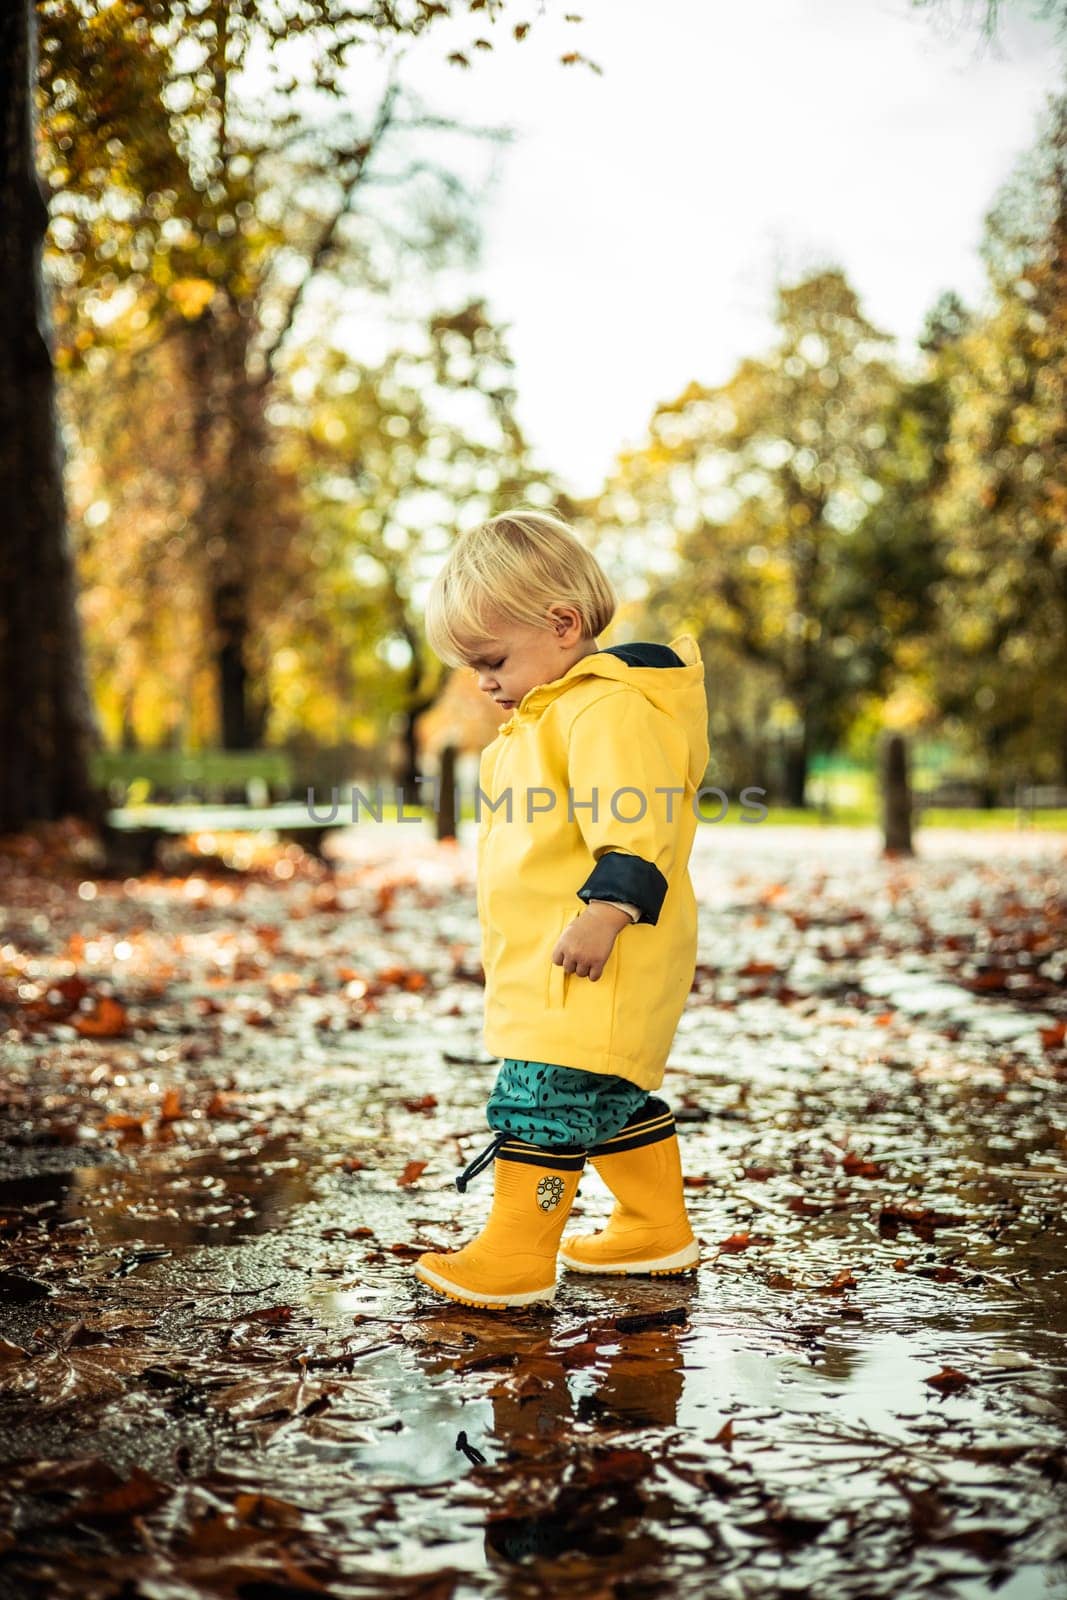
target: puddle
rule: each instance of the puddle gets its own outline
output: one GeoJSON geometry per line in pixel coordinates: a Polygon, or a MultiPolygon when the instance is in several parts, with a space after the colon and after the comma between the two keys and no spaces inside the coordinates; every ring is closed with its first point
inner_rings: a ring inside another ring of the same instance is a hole
{"type": "Polygon", "coordinates": [[[178,1249],[270,1233],[284,1224],[285,1219],[311,1199],[314,1186],[305,1164],[285,1143],[274,1154],[265,1146],[251,1154],[236,1150],[175,1159],[157,1154],[145,1155],[136,1166],[88,1165],[0,1180],[0,1214],[10,1235],[40,1223],[49,1228],[77,1221],[86,1222],[100,1247],[134,1244],[178,1249]]]}
{"type": "MultiPolygon", "coordinates": [[[[0,1197],[11,1297],[0,1315],[2,1504],[19,1533],[0,1574],[33,1600],[128,1592],[182,1596],[325,1591],[344,1600],[575,1597],[833,1596],[833,1600],[1067,1596],[1067,1251],[1061,1211],[1067,1165],[1061,867],[1034,850],[996,862],[961,855],[902,866],[877,862],[861,836],[840,856],[813,830],[802,839],[697,853],[702,966],[663,1090],[676,1110],[689,1205],[705,1260],[694,1281],[562,1280],[554,1308],[496,1317],[445,1305],[413,1280],[413,1255],[468,1239],[489,1209],[488,1175],[458,1196],[453,1175],[485,1141],[483,1103],[496,1066],[481,1050],[474,905],[461,854],[422,849],[404,868],[374,856],[369,833],[334,885],[264,886],[202,911],[163,881],[98,906],[136,958],[145,905],[174,925],[174,994],[156,996],[115,1041],[34,1032],[13,1046],[11,1140],[0,1197]]],[[[583,1226],[598,1226],[611,1202],[594,1174],[584,1175],[578,1203],[583,1226]]]]}

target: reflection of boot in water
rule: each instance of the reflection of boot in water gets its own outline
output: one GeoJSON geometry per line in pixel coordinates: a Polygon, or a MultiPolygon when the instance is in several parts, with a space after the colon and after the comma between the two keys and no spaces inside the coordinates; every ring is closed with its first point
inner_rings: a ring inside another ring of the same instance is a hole
{"type": "Polygon", "coordinates": [[[650,1506],[645,1482],[653,1471],[652,1457],[639,1450],[630,1450],[621,1462],[612,1463],[611,1454],[577,1464],[574,1480],[555,1491],[551,1505],[524,1515],[504,1515],[491,1518],[486,1525],[485,1550],[491,1564],[520,1563],[528,1556],[552,1558],[572,1551],[588,1561],[611,1565],[601,1568],[605,1581],[596,1593],[615,1593],[617,1581],[626,1584],[635,1564],[653,1566],[660,1571],[666,1553],[647,1528],[650,1506]]]}
{"type": "Polygon", "coordinates": [[[558,1259],[570,1270],[591,1273],[669,1275],[694,1269],[699,1261],[699,1250],[686,1213],[679,1151],[673,1116],[665,1102],[652,1096],[615,1137],[589,1151],[589,1160],[617,1199],[608,1227],[593,1235],[568,1235],[562,1242],[558,1259]]]}
{"type": "Polygon", "coordinates": [[[575,1547],[575,1541],[559,1518],[550,1516],[517,1518],[503,1518],[488,1522],[486,1527],[485,1546],[487,1555],[500,1557],[507,1562],[519,1562],[526,1556],[555,1557],[567,1549],[575,1547]]]}
{"type": "Polygon", "coordinates": [[[545,1356],[524,1357],[521,1353],[515,1368],[495,1382],[489,1391],[493,1409],[492,1433],[509,1454],[529,1456],[542,1454],[547,1442],[565,1436],[573,1424],[574,1415],[565,1366],[561,1360],[545,1356]]]}
{"type": "Polygon", "coordinates": [[[677,1406],[684,1387],[683,1357],[678,1347],[678,1329],[666,1327],[623,1338],[618,1353],[610,1357],[604,1374],[593,1393],[580,1396],[576,1407],[578,1420],[604,1426],[674,1426],[677,1421],[677,1406]]]}

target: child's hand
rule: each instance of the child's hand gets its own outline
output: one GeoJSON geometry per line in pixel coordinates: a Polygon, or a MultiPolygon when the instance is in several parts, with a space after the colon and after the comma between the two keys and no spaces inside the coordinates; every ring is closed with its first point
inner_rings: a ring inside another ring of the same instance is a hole
{"type": "Polygon", "coordinates": [[[611,953],[618,933],[633,920],[627,913],[607,903],[586,907],[564,930],[557,942],[552,954],[552,963],[563,967],[565,971],[597,981],[611,953]]]}

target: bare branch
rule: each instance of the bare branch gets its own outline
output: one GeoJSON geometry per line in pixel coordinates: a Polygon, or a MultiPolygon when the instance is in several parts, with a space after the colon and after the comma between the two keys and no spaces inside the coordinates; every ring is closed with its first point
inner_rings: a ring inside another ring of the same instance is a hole
{"type": "Polygon", "coordinates": [[[309,285],[333,246],[341,220],[349,209],[369,163],[390,126],[398,93],[398,84],[394,71],[378,109],[374,124],[369,134],[351,153],[353,160],[351,169],[342,182],[341,200],[321,229],[308,259],[305,275],[291,296],[271,342],[261,354],[262,368],[259,384],[269,382],[281,349],[289,335],[309,285]]]}

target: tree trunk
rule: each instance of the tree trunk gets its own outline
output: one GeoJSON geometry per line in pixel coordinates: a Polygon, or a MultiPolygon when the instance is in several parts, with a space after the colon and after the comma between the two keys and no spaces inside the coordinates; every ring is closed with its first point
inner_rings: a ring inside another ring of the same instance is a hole
{"type": "Polygon", "coordinates": [[[420,699],[402,712],[403,724],[399,769],[394,775],[394,785],[401,790],[404,805],[413,807],[429,804],[433,797],[433,791],[429,783],[419,783],[420,771],[417,732],[417,720],[434,702],[430,699],[420,699]]]}
{"type": "Polygon", "coordinates": [[[906,743],[902,736],[896,734],[888,738],[883,751],[882,778],[884,853],[888,855],[913,855],[911,824],[912,804],[906,743]]]}
{"type": "Polygon", "coordinates": [[[218,707],[221,749],[230,750],[246,750],[256,747],[247,715],[248,676],[245,655],[248,627],[246,587],[240,579],[219,578],[213,583],[211,599],[217,674],[218,707]]]}
{"type": "Polygon", "coordinates": [[[200,487],[197,521],[205,562],[210,652],[215,665],[218,738],[222,750],[248,750],[260,746],[268,712],[249,667],[250,603],[255,545],[255,523],[264,501],[260,476],[265,445],[262,390],[247,379],[246,329],[236,314],[207,312],[188,328],[186,347],[189,378],[195,401],[192,446],[200,487]]]}
{"type": "Polygon", "coordinates": [[[36,14],[31,0],[0,8],[0,280],[0,505],[4,506],[0,541],[0,750],[0,832],[16,831],[31,822],[74,815],[98,823],[107,805],[106,794],[91,787],[88,758],[102,739],[86,683],[73,554],[67,530],[49,315],[40,264],[48,213],[34,161],[33,89],[36,82],[36,14]]]}
{"type": "Polygon", "coordinates": [[[784,766],[785,792],[785,804],[789,807],[801,809],[807,807],[806,788],[808,769],[808,750],[807,731],[805,726],[798,740],[790,740],[786,743],[784,766]]]}
{"type": "Polygon", "coordinates": [[[436,818],[436,837],[439,841],[457,838],[457,801],[456,778],[457,748],[452,744],[447,744],[441,749],[439,771],[439,806],[436,818]]]}

